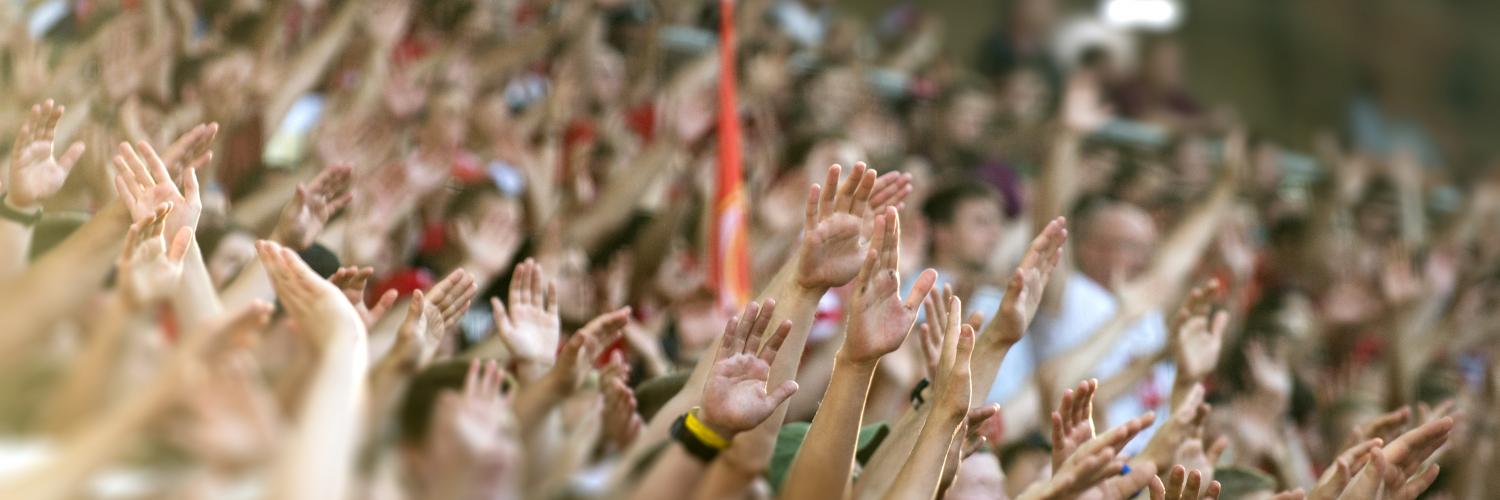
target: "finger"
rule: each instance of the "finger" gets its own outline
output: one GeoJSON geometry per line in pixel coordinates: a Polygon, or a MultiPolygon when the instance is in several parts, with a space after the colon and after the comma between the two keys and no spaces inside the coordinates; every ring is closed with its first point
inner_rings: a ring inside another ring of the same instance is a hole
{"type": "Polygon", "coordinates": [[[184,169],[182,177],[183,181],[183,197],[192,202],[196,202],[200,200],[199,180],[196,173],[197,167],[189,167],[184,169]]]}
{"type": "Polygon", "coordinates": [[[154,181],[159,184],[171,182],[171,177],[162,161],[150,144],[144,141],[137,141],[137,147],[138,151],[144,158],[149,169],[149,173],[153,176],[154,181]]]}
{"type": "Polygon", "coordinates": [[[1205,492],[1202,497],[1205,500],[1217,500],[1221,493],[1222,489],[1221,483],[1217,481],[1211,481],[1207,487],[1205,492]]]}
{"type": "Polygon", "coordinates": [[[1214,465],[1218,464],[1219,459],[1227,449],[1230,443],[1228,436],[1219,436],[1210,447],[1207,454],[1209,464],[1214,465]]]}
{"type": "Polygon", "coordinates": [[[1175,465],[1170,471],[1168,476],[1166,492],[1166,496],[1167,500],[1180,500],[1184,491],[1184,487],[1187,477],[1187,473],[1186,468],[1181,465],[1175,465]]]}
{"type": "MultiPolygon", "coordinates": [[[[853,193],[853,198],[849,210],[851,214],[863,217],[869,208],[869,201],[874,188],[875,183],[877,176],[875,170],[871,169],[865,169],[861,177],[857,178],[860,181],[853,193]]],[[[857,172],[860,167],[865,167],[862,162],[856,164],[857,172]]],[[[894,206],[889,208],[894,210],[894,206]]],[[[857,179],[852,177],[851,180],[857,179]]]]}
{"type": "Polygon", "coordinates": [[[803,231],[809,231],[816,226],[819,215],[819,203],[821,191],[821,187],[817,184],[813,184],[810,188],[808,198],[806,202],[803,231]]]}
{"type": "Polygon", "coordinates": [[[512,306],[528,305],[532,303],[530,284],[530,276],[534,269],[535,264],[533,260],[529,258],[522,265],[517,267],[515,275],[512,279],[511,293],[516,297],[513,300],[512,306]]]}
{"type": "Polygon", "coordinates": [[[968,325],[962,325],[957,348],[957,357],[955,369],[958,373],[967,375],[970,371],[970,366],[975,343],[975,333],[972,327],[968,325]]]}
{"type": "Polygon", "coordinates": [[[762,338],[768,329],[773,318],[775,304],[774,299],[766,299],[757,315],[756,321],[749,331],[749,335],[746,341],[745,352],[752,354],[758,353],[761,347],[762,342],[762,338]]]}
{"type": "Polygon", "coordinates": [[[503,303],[497,297],[491,297],[489,301],[492,309],[492,314],[493,320],[496,325],[498,330],[503,333],[506,329],[501,326],[507,322],[508,322],[508,314],[503,303]]]}
{"type": "Polygon", "coordinates": [[[866,169],[863,163],[856,163],[849,176],[839,188],[835,201],[835,211],[847,213],[851,211],[851,207],[854,201],[854,194],[863,183],[864,175],[866,169]]]}
{"type": "Polygon", "coordinates": [[[899,260],[900,254],[899,250],[900,242],[900,227],[899,214],[893,206],[886,209],[886,230],[883,253],[885,258],[882,267],[889,270],[899,272],[900,264],[899,260]]]}
{"type": "Polygon", "coordinates": [[[384,316],[388,309],[393,306],[399,295],[397,290],[392,289],[385,292],[377,302],[375,306],[369,309],[370,317],[377,319],[384,316]]]}
{"type": "Polygon", "coordinates": [[[77,141],[72,144],[57,161],[58,165],[62,168],[64,172],[70,172],[72,168],[87,148],[83,142],[77,141]]]}
{"type": "Polygon", "coordinates": [[[746,305],[736,332],[736,346],[735,353],[740,353],[745,352],[750,334],[756,323],[760,312],[760,304],[752,301],[746,305]]]}
{"type": "Polygon", "coordinates": [[[784,381],[769,393],[770,400],[774,401],[777,408],[798,391],[798,384],[793,380],[784,381]]]}
{"type": "Polygon", "coordinates": [[[146,162],[135,150],[129,143],[122,142],[118,148],[121,160],[125,167],[129,168],[134,178],[134,181],[144,186],[149,187],[158,184],[147,170],[146,162]]]}
{"type": "Polygon", "coordinates": [[[1160,478],[1154,476],[1150,478],[1149,489],[1151,500],[1167,500],[1167,494],[1165,486],[1160,478]]]}
{"type": "Polygon", "coordinates": [[[529,280],[529,286],[528,295],[532,305],[535,306],[540,305],[544,300],[544,284],[543,286],[544,270],[540,263],[534,265],[528,276],[529,280]]]}
{"type": "Polygon", "coordinates": [[[841,167],[836,164],[830,167],[827,173],[821,199],[819,205],[818,220],[825,219],[835,211],[835,199],[838,193],[839,187],[839,180],[841,173],[841,167]]]}
{"type": "Polygon", "coordinates": [[[767,339],[765,348],[761,352],[759,356],[767,365],[772,365],[780,349],[791,331],[792,323],[790,320],[784,320],[777,328],[774,334],[767,339]]]}
{"type": "Polygon", "coordinates": [[[556,285],[555,282],[548,282],[545,299],[544,302],[545,310],[555,321],[558,314],[558,306],[556,285]]]}
{"type": "Polygon", "coordinates": [[[194,235],[194,228],[185,226],[179,229],[173,239],[167,255],[171,262],[181,264],[192,244],[194,235]]]}
{"type": "Polygon", "coordinates": [[[924,270],[918,277],[915,282],[904,303],[905,307],[909,310],[914,310],[920,305],[926,303],[931,303],[928,299],[935,284],[938,276],[937,271],[929,268],[924,270]]]}
{"type": "Polygon", "coordinates": [[[740,320],[739,316],[732,316],[725,325],[724,331],[721,337],[718,351],[715,360],[723,360],[739,352],[735,348],[735,333],[738,328],[738,324],[740,320]]]}
{"type": "Polygon", "coordinates": [[[472,359],[466,374],[464,385],[464,390],[465,396],[470,397],[477,396],[479,389],[479,380],[482,363],[482,359],[472,359]]]}

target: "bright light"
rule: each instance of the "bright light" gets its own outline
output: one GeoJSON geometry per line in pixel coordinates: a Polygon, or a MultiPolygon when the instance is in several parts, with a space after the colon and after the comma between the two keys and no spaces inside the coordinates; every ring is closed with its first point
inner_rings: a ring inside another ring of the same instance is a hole
{"type": "Polygon", "coordinates": [[[1110,24],[1130,28],[1142,28],[1150,30],[1169,30],[1179,26],[1182,16],[1182,8],[1180,0],[1104,0],[1101,6],[1101,17],[1110,24]]]}

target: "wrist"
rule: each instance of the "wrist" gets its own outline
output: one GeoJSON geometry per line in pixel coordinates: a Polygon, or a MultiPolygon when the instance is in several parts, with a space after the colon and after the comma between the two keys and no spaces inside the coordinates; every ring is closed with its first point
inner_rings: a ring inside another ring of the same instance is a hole
{"type": "Polygon", "coordinates": [[[17,196],[15,192],[8,192],[0,196],[5,206],[13,210],[25,212],[32,212],[40,209],[40,205],[37,200],[21,196],[17,196]]]}
{"type": "Polygon", "coordinates": [[[853,371],[856,373],[873,373],[878,366],[880,356],[868,360],[860,359],[854,359],[851,355],[847,354],[847,347],[843,347],[836,353],[835,360],[836,367],[853,371]]]}

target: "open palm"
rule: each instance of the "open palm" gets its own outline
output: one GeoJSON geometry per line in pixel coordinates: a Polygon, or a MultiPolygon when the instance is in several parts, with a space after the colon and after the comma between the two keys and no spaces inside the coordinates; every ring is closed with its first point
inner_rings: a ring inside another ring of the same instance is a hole
{"type": "Polygon", "coordinates": [[[839,186],[841,167],[837,165],[830,167],[824,188],[815,184],[810,192],[806,208],[803,239],[798,251],[798,283],[807,288],[830,288],[844,285],[856,276],[862,264],[866,245],[861,238],[864,214],[868,209],[868,200],[876,178],[875,171],[866,169],[863,163],[858,163],[843,187],[839,186]]]}
{"type": "Polygon", "coordinates": [[[704,387],[701,418],[704,423],[725,438],[754,427],[769,418],[776,408],[797,390],[796,381],[786,381],[772,390],[767,387],[771,364],[790,330],[790,321],[783,322],[759,350],[762,335],[769,325],[774,309],[774,302],[768,303],[764,310],[752,301],[742,316],[731,319],[726,326],[709,378],[704,387]]]}
{"type": "Polygon", "coordinates": [[[13,146],[9,176],[6,182],[8,188],[7,201],[14,206],[29,207],[55,194],[62,186],[72,168],[84,151],[83,142],[74,142],[59,160],[54,154],[54,140],[57,124],[65,108],[50,99],[40,104],[34,105],[13,146]]]}
{"type": "Polygon", "coordinates": [[[988,333],[983,338],[993,341],[1013,344],[1021,339],[1033,319],[1043,297],[1044,289],[1061,258],[1063,245],[1067,240],[1066,220],[1060,217],[1049,223],[1031,244],[1008,284],[1004,298],[988,333]]]}
{"type": "Polygon", "coordinates": [[[491,298],[492,312],[498,335],[506,347],[517,359],[549,366],[555,362],[560,333],[560,326],[555,287],[546,281],[542,266],[530,258],[516,266],[511,282],[507,306],[497,299],[491,298]]]}
{"type": "Polygon", "coordinates": [[[843,354],[855,362],[870,362],[896,350],[902,345],[914,324],[920,308],[936,281],[936,272],[929,269],[921,274],[908,297],[904,300],[900,297],[899,262],[899,221],[895,207],[887,207],[884,213],[876,217],[871,246],[856,282],[848,331],[844,341],[843,354]]]}

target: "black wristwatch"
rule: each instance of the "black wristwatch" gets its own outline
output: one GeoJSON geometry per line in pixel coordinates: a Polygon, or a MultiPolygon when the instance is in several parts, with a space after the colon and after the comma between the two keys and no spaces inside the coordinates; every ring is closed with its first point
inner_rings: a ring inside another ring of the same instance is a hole
{"type": "Polygon", "coordinates": [[[702,441],[685,427],[688,414],[684,413],[673,422],[670,434],[687,452],[705,462],[710,462],[717,457],[719,450],[712,447],[702,441]]]}
{"type": "Polygon", "coordinates": [[[34,226],[42,219],[42,210],[39,208],[33,212],[28,214],[20,211],[12,207],[7,203],[8,193],[0,194],[0,218],[2,218],[29,227],[34,226]]]}
{"type": "Polygon", "coordinates": [[[914,408],[919,408],[926,402],[922,395],[923,391],[932,384],[929,379],[923,378],[914,388],[911,392],[909,397],[912,402],[914,408]]]}

